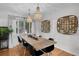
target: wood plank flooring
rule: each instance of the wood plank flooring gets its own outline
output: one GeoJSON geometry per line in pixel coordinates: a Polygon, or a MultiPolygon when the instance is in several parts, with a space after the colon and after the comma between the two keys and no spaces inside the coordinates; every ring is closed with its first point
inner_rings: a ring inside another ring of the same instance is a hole
{"type": "MultiPolygon", "coordinates": [[[[24,48],[19,45],[13,48],[0,50],[0,56],[24,56],[25,54],[26,51],[26,56],[30,56],[29,51],[29,50],[24,48]]],[[[57,48],[56,48],[51,52],[52,54],[52,56],[74,56],[74,55],[69,53],[57,48]]]]}

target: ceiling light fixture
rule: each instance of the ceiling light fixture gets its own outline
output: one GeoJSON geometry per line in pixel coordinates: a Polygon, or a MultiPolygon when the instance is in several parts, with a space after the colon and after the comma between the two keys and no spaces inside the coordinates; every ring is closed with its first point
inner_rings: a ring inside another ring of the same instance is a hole
{"type": "Polygon", "coordinates": [[[27,18],[27,22],[32,22],[32,18],[30,14],[30,9],[28,9],[28,13],[29,11],[27,18]]]}
{"type": "Polygon", "coordinates": [[[36,9],[36,12],[34,13],[33,18],[35,20],[42,20],[43,16],[42,18],[42,14],[40,10],[39,3],[36,9]]]}

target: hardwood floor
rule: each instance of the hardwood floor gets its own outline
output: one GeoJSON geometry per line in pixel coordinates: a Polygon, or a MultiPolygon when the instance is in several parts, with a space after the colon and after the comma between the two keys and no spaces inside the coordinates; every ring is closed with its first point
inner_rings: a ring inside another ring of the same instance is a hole
{"type": "MultiPolygon", "coordinates": [[[[17,46],[13,48],[0,50],[0,56],[24,56],[26,51],[26,56],[30,56],[29,51],[29,50],[22,47],[18,45],[19,46],[17,46]]],[[[51,52],[52,54],[52,56],[74,56],[74,55],[64,51],[57,48],[56,48],[51,52]]]]}

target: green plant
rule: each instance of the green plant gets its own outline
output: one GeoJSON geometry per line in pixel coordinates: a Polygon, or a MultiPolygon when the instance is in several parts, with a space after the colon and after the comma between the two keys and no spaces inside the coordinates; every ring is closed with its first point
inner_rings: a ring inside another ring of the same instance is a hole
{"type": "Polygon", "coordinates": [[[0,38],[3,38],[9,36],[9,32],[10,33],[14,30],[7,28],[9,27],[0,27],[0,38]]]}

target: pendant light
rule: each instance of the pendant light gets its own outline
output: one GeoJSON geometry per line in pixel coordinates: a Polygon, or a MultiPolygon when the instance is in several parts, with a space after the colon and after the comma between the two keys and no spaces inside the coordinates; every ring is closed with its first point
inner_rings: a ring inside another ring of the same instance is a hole
{"type": "Polygon", "coordinates": [[[40,10],[39,3],[36,9],[36,13],[35,11],[33,18],[35,20],[42,20],[42,14],[40,10]]]}

